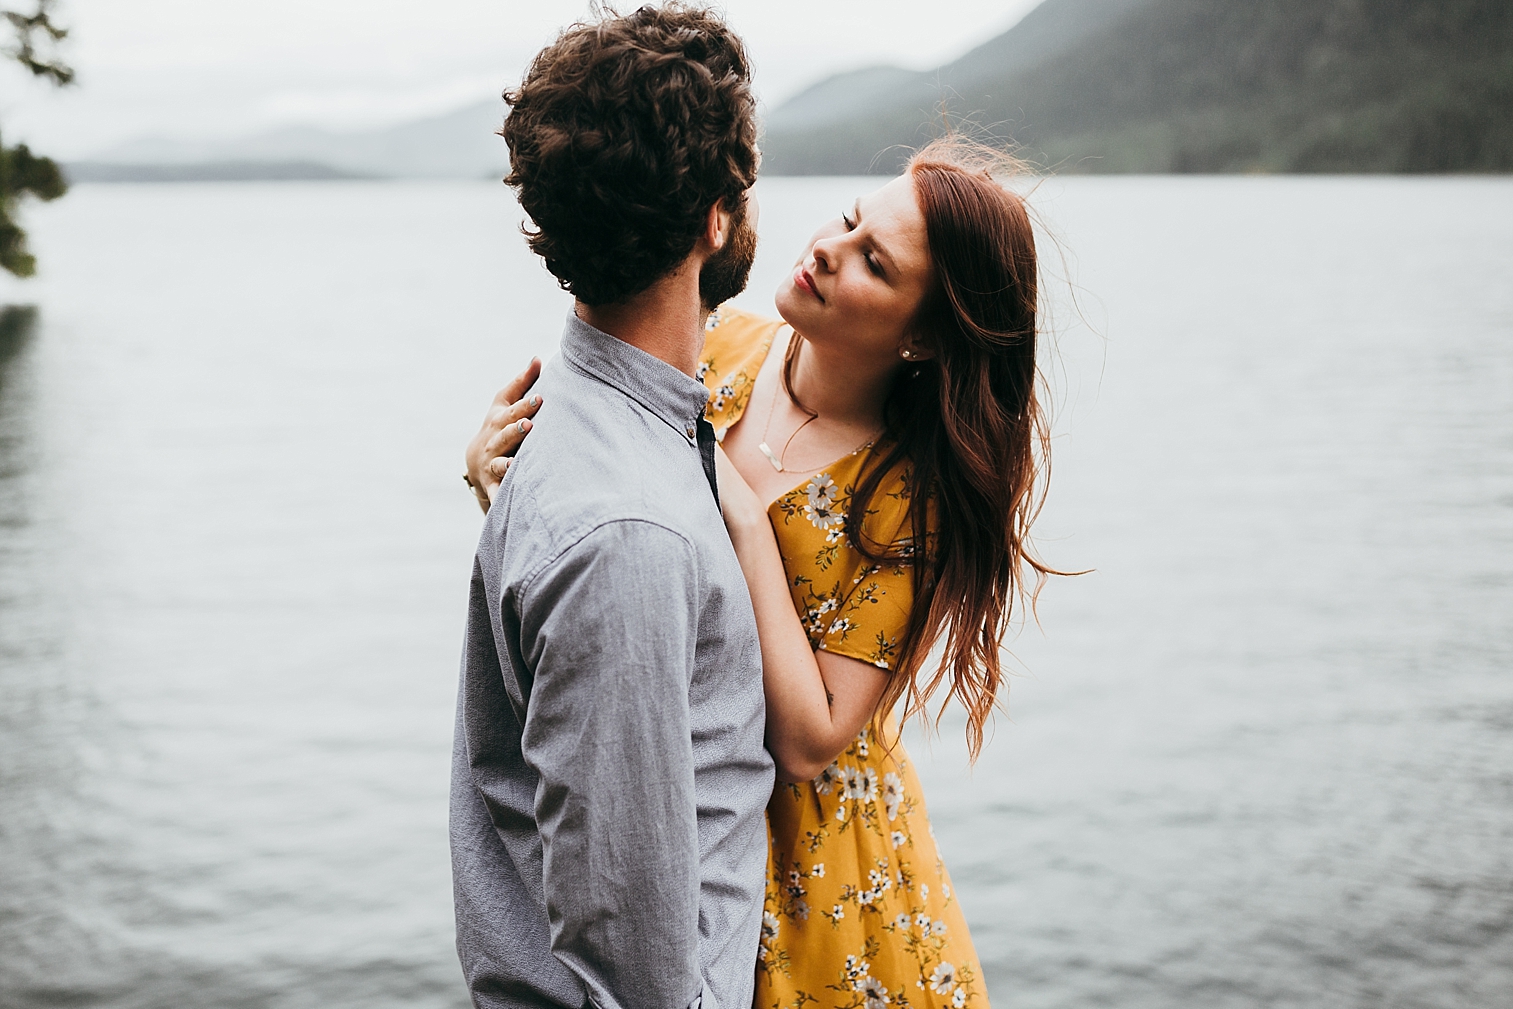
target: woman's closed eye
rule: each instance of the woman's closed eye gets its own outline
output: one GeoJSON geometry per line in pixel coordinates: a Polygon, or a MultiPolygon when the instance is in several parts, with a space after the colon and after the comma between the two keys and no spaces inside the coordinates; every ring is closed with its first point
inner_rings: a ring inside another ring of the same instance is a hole
{"type": "MultiPolygon", "coordinates": [[[[884,272],[879,262],[870,251],[864,254],[864,259],[870,271],[878,277],[884,277],[884,272]]],[[[853,231],[856,227],[856,221],[848,214],[842,213],[842,221],[847,231],[853,231]]]]}

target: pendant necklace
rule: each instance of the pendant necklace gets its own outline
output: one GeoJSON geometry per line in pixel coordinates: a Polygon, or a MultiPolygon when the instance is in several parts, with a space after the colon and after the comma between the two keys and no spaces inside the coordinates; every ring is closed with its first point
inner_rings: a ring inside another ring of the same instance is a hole
{"type": "Polygon", "coordinates": [[[812,414],[789,435],[780,453],[774,453],[767,441],[774,415],[779,392],[783,390],[783,377],[781,371],[777,377],[762,438],[758,445],[758,449],[778,473],[786,472],[783,461],[794,437],[811,422],[817,418],[818,414],[812,414]]]}
{"type": "MultiPolygon", "coordinates": [[[[780,452],[775,453],[767,441],[775,412],[779,392],[783,390],[783,375],[781,371],[777,377],[768,415],[762,437],[757,447],[778,473],[788,472],[784,464],[787,450],[798,433],[820,416],[814,412],[789,435],[780,452]]],[[[857,452],[876,439],[875,435],[858,447],[857,452]]]]}

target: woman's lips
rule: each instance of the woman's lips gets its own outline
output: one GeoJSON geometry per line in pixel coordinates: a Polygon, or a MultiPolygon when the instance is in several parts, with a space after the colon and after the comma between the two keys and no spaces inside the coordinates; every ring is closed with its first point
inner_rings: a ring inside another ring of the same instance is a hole
{"type": "Polygon", "coordinates": [[[810,274],[800,265],[795,271],[793,278],[795,285],[806,291],[823,303],[824,299],[819,293],[810,274]]]}

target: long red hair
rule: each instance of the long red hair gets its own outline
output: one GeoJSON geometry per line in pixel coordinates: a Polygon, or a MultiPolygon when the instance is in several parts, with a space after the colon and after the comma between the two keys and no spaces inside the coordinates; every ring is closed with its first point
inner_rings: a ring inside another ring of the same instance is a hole
{"type": "Polygon", "coordinates": [[[946,139],[920,150],[907,165],[925,221],[935,279],[914,323],[915,343],[930,356],[904,369],[890,391],[885,408],[886,436],[854,492],[845,527],[847,539],[874,563],[911,561],[915,600],[892,675],[877,709],[880,715],[905,700],[905,719],[923,712],[941,686],[966,709],[968,750],[975,761],[1003,679],[1002,642],[1017,604],[1029,608],[1052,570],[1034,555],[1028,537],[1040,506],[1049,457],[1049,426],[1039,393],[1040,375],[1037,364],[1039,279],[1033,223],[1024,201],[993,177],[1013,163],[987,147],[961,139],[946,139]],[[901,543],[870,543],[862,528],[870,503],[892,470],[901,465],[907,474],[909,539],[901,543]],[[943,659],[932,672],[923,668],[933,647],[943,641],[943,659]]]}

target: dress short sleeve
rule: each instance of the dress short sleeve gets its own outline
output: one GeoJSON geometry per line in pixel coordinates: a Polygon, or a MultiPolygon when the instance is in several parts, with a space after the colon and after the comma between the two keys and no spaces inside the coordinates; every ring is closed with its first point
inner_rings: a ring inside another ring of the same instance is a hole
{"type": "Polygon", "coordinates": [[[883,669],[893,669],[908,622],[913,599],[912,566],[893,564],[867,566],[860,571],[848,596],[837,612],[837,617],[824,632],[817,649],[857,659],[883,669]]]}
{"type": "Polygon", "coordinates": [[[769,514],[778,540],[795,605],[814,648],[893,670],[907,629],[914,598],[907,469],[900,465],[882,481],[869,504],[863,530],[872,542],[887,544],[886,553],[896,559],[869,561],[848,540],[843,531],[855,488],[874,449],[870,446],[818,473],[774,502],[769,514]]]}

